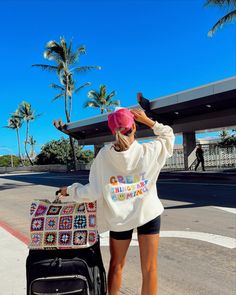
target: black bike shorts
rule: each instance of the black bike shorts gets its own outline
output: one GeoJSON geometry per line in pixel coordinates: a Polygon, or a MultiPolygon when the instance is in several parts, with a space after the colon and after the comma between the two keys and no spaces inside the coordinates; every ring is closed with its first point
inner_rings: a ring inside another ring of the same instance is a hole
{"type": "MultiPolygon", "coordinates": [[[[155,234],[159,234],[160,230],[161,220],[161,216],[157,216],[157,217],[145,224],[139,227],[137,227],[137,231],[138,235],[146,235],[155,234]]],[[[132,238],[133,229],[129,230],[120,232],[110,231],[110,237],[117,240],[127,240],[132,238]]]]}

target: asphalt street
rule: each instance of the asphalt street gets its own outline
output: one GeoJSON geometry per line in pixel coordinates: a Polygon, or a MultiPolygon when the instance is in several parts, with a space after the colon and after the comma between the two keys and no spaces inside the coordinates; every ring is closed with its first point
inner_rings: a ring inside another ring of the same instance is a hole
{"type": "MultiPolygon", "coordinates": [[[[236,292],[235,262],[236,232],[236,183],[232,181],[208,180],[207,177],[203,179],[175,178],[161,178],[157,184],[159,196],[163,203],[165,210],[162,216],[161,237],[160,241],[158,262],[159,268],[159,295],[175,294],[179,295],[196,294],[220,294],[230,295],[236,292]]],[[[88,173],[73,174],[59,173],[23,173],[21,174],[6,174],[0,175],[0,221],[5,222],[23,234],[28,236],[29,220],[29,207],[32,199],[53,199],[57,188],[75,182],[88,183],[88,173]]],[[[138,249],[135,234],[133,244],[129,249],[123,279],[121,294],[140,294],[141,278],[138,249]]],[[[102,253],[106,269],[108,268],[109,256],[108,242],[102,220],[101,206],[99,206],[98,217],[101,224],[101,232],[103,239],[102,253]]]]}

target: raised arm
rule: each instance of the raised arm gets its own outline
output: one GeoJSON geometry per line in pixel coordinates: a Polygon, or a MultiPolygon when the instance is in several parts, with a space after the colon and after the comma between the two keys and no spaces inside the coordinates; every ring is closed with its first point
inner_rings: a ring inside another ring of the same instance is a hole
{"type": "Polygon", "coordinates": [[[130,111],[134,114],[134,116],[135,120],[153,129],[154,134],[157,135],[156,140],[152,143],[150,144],[155,146],[155,151],[158,157],[158,161],[161,166],[162,167],[165,163],[167,158],[171,157],[173,153],[175,135],[174,137],[173,129],[170,126],[164,125],[147,117],[147,116],[143,110],[139,109],[134,109],[130,111]]]}

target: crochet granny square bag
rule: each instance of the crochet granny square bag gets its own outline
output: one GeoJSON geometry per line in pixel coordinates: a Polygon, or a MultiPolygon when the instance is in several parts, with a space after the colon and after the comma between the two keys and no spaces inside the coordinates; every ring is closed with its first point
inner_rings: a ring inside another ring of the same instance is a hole
{"type": "Polygon", "coordinates": [[[30,209],[30,240],[29,249],[73,249],[90,247],[98,241],[97,222],[96,223],[97,203],[95,202],[85,203],[67,202],[65,203],[51,202],[47,200],[36,200],[32,202],[30,209]]]}

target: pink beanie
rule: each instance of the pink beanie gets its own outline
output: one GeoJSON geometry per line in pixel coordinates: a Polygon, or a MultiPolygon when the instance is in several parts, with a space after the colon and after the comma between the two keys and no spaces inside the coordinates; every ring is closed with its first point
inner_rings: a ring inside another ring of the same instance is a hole
{"type": "Polygon", "coordinates": [[[117,129],[122,128],[124,128],[125,129],[120,132],[123,134],[130,130],[134,122],[134,115],[128,109],[122,108],[108,115],[108,125],[113,135],[114,134],[115,134],[117,129]]]}

